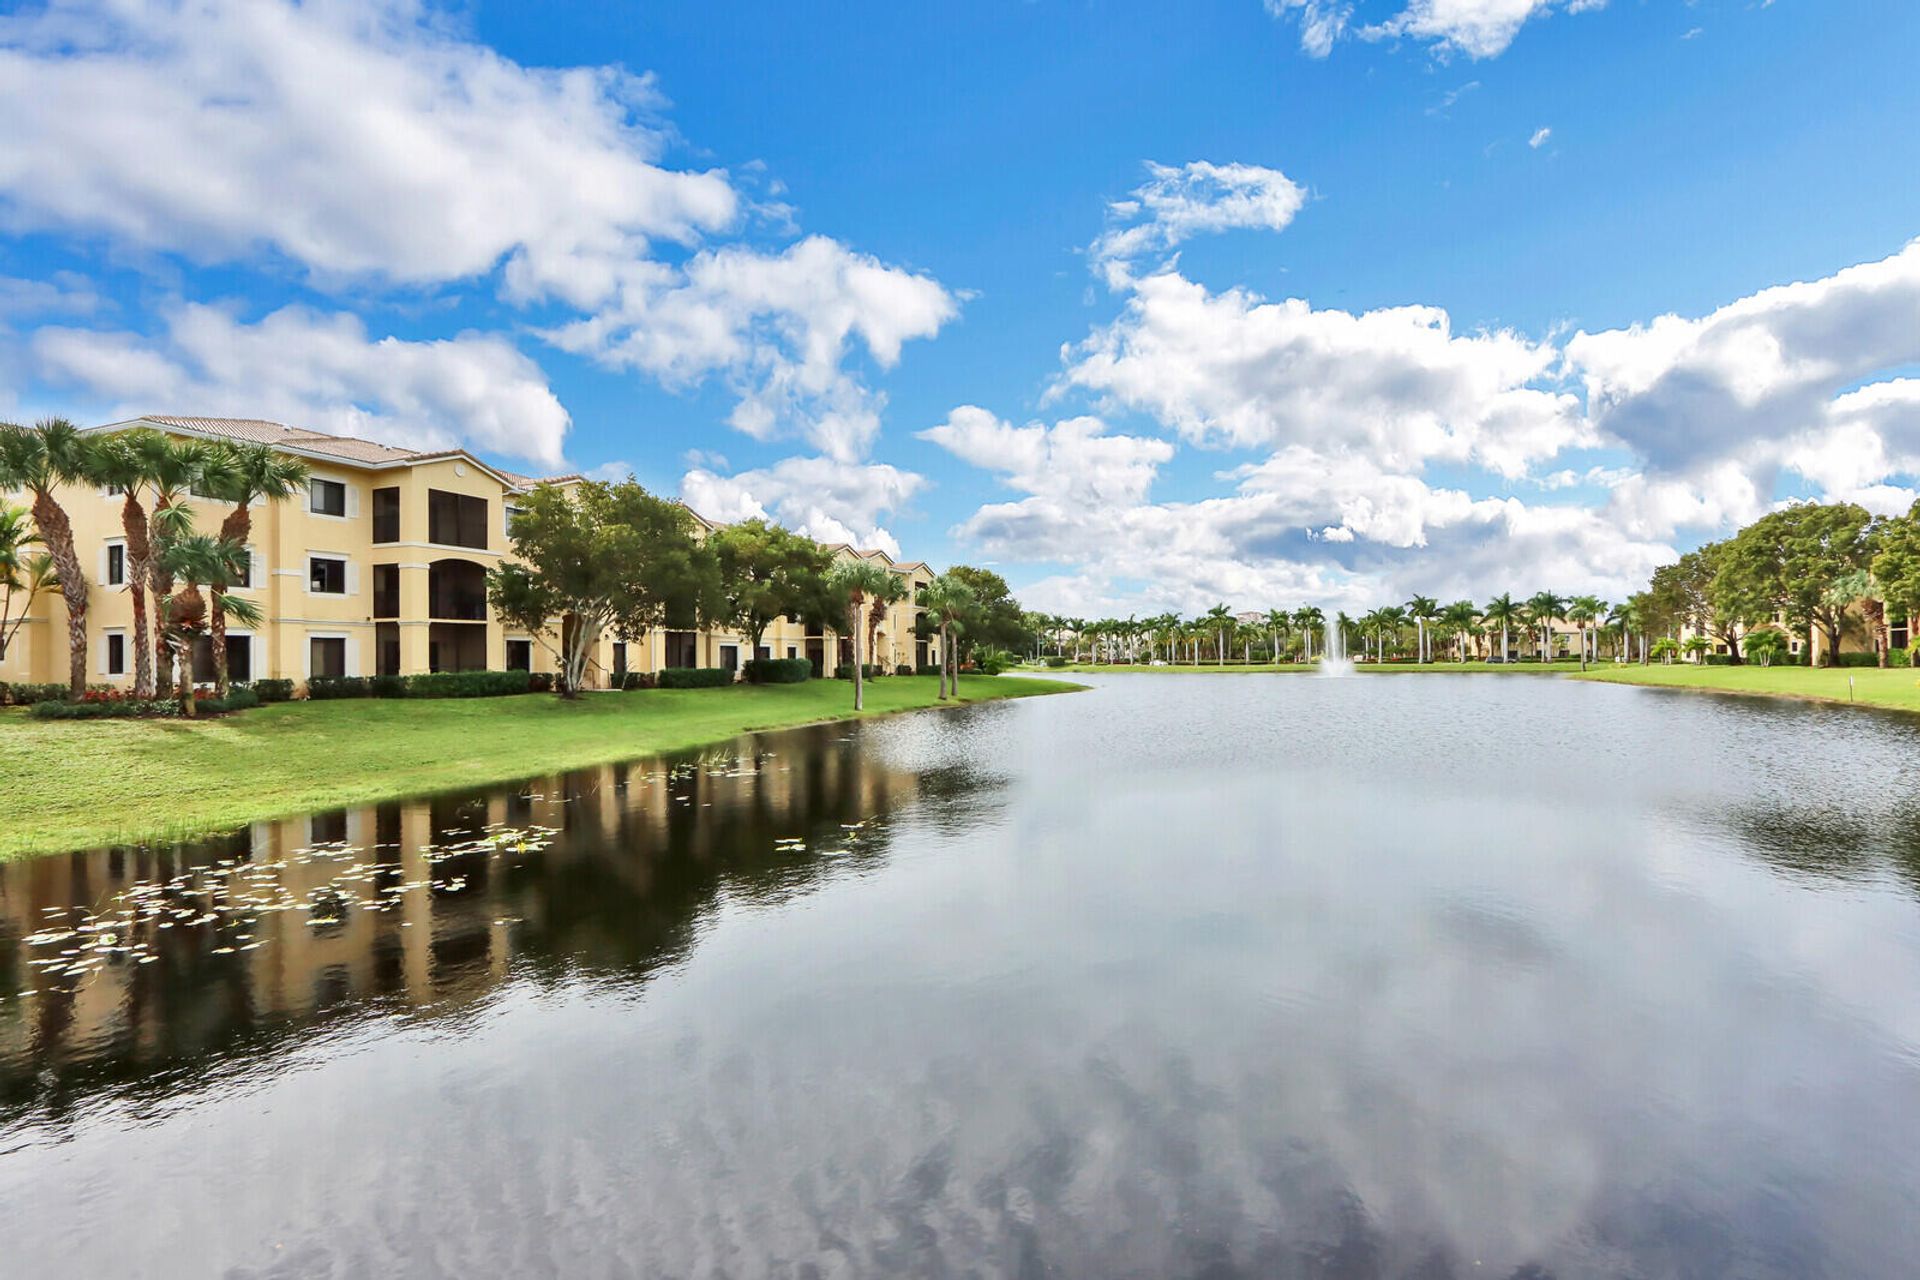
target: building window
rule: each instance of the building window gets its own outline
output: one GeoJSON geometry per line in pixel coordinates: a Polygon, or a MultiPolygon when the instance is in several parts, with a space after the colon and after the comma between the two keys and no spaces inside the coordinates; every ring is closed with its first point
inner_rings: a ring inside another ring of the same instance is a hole
{"type": "Polygon", "coordinates": [[[719,647],[720,659],[720,666],[729,671],[737,671],[739,664],[739,645],[724,644],[719,647]]]}
{"type": "Polygon", "coordinates": [[[756,646],[754,656],[756,660],[765,660],[770,659],[771,655],[770,647],[765,645],[756,646]]]}
{"type": "Polygon", "coordinates": [[[252,571],[253,552],[249,546],[241,555],[234,567],[234,578],[227,586],[237,589],[248,589],[254,586],[252,571]]]}
{"type": "Polygon", "coordinates": [[[514,519],[523,513],[523,508],[508,504],[503,504],[503,532],[510,542],[514,519]]]}
{"type": "Polygon", "coordinates": [[[337,558],[313,556],[309,558],[309,591],[314,594],[346,595],[346,560],[337,558]]]}
{"type": "Polygon", "coordinates": [[[435,544],[482,549],[488,548],[488,505],[486,499],[436,490],[428,490],[429,540],[435,544]]]}
{"type": "Polygon", "coordinates": [[[115,542],[107,544],[106,581],[108,585],[124,585],[126,581],[126,548],[124,543],[115,542]]]}
{"type": "Polygon", "coordinates": [[[789,644],[786,648],[786,658],[790,660],[798,657],[798,651],[797,646],[789,644]]]}
{"type": "MultiPolygon", "coordinates": [[[[226,638],[227,671],[230,681],[237,683],[250,683],[253,677],[251,669],[251,636],[229,632],[226,638]]],[[[196,684],[214,684],[218,676],[210,637],[203,635],[195,638],[191,658],[193,679],[196,684]]]]}
{"type": "Polygon", "coordinates": [[[123,632],[108,632],[105,637],[105,674],[112,676],[126,675],[127,639],[123,632]]]}
{"type": "Polygon", "coordinates": [[[337,678],[346,676],[346,658],[347,642],[344,637],[310,637],[309,677],[326,678],[337,678]]]}
{"type": "Polygon", "coordinates": [[[340,517],[346,516],[346,485],[340,482],[316,478],[309,481],[310,503],[309,509],[312,513],[340,517]]]}
{"type": "Polygon", "coordinates": [[[378,618],[397,618],[400,614],[400,567],[394,564],[373,565],[373,617],[378,618]]]}
{"type": "Polygon", "coordinates": [[[506,644],[506,666],[508,670],[532,671],[532,642],[528,639],[507,639],[506,644]]]}
{"type": "Polygon", "coordinates": [[[398,487],[387,487],[372,490],[372,513],[373,525],[372,540],[376,543],[390,543],[400,541],[400,491],[398,487]]]}
{"type": "Polygon", "coordinates": [[[617,678],[624,677],[628,670],[627,661],[627,645],[623,642],[616,641],[612,647],[612,667],[613,675],[617,678]]]}
{"type": "Polygon", "coordinates": [[[393,622],[381,622],[375,624],[375,675],[396,676],[400,674],[401,660],[401,646],[398,623],[393,622]]]}

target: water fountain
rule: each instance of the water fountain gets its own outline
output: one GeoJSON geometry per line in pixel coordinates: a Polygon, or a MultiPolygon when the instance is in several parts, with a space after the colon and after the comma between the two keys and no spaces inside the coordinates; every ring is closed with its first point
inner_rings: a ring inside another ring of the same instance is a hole
{"type": "Polygon", "coordinates": [[[1328,619],[1323,626],[1323,655],[1319,669],[1319,675],[1330,677],[1344,677],[1354,674],[1354,665],[1347,655],[1343,629],[1336,620],[1328,619]]]}

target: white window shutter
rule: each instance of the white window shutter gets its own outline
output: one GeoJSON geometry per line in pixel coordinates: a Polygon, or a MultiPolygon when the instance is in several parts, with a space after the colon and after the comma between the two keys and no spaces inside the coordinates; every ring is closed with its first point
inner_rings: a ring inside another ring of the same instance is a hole
{"type": "Polygon", "coordinates": [[[359,592],[359,584],[360,566],[358,562],[350,559],[345,563],[345,584],[346,594],[350,596],[357,596],[359,592]]]}
{"type": "Polygon", "coordinates": [[[356,518],[359,514],[359,490],[357,485],[350,483],[344,484],[345,492],[345,514],[347,518],[356,518]]]}
{"type": "Polygon", "coordinates": [[[349,637],[344,641],[345,657],[345,670],[348,677],[356,677],[360,675],[360,645],[357,637],[349,637]]]}
{"type": "Polygon", "coordinates": [[[248,586],[253,587],[259,587],[263,585],[266,579],[266,566],[263,558],[254,546],[250,544],[247,549],[249,565],[249,573],[248,586]]]}
{"type": "Polygon", "coordinates": [[[96,581],[103,585],[107,583],[108,575],[108,561],[109,553],[107,544],[103,543],[99,549],[98,558],[98,569],[96,581]]]}

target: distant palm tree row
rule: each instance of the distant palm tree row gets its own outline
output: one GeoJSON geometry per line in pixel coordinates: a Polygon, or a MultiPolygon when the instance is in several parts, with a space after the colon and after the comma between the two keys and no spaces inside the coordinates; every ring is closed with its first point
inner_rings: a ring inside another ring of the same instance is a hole
{"type": "Polygon", "coordinates": [[[1192,619],[1169,613],[1151,617],[1085,619],[1036,613],[1026,616],[1035,658],[1058,657],[1077,662],[1110,663],[1170,662],[1195,665],[1312,662],[1325,656],[1323,637],[1330,634],[1362,660],[1419,662],[1487,660],[1506,662],[1554,655],[1556,627],[1568,623],[1573,629],[1561,654],[1586,664],[1605,656],[1628,657],[1637,622],[1631,610],[1590,595],[1567,597],[1545,590],[1520,601],[1505,593],[1480,606],[1467,599],[1447,604],[1420,594],[1403,603],[1383,606],[1356,617],[1340,611],[1330,617],[1318,606],[1237,615],[1223,603],[1192,619]],[[1516,633],[1525,638],[1524,654],[1516,643],[1516,633]]]}
{"type": "Polygon", "coordinates": [[[209,638],[218,695],[229,692],[225,624],[259,625],[258,606],[229,592],[246,581],[253,506],[288,498],[308,482],[306,466],[262,444],[184,441],[145,429],[95,435],[57,417],[29,427],[0,422],[0,490],[24,491],[30,502],[31,527],[16,510],[0,502],[0,595],[8,602],[0,615],[0,638],[23,617],[39,591],[56,589],[66,604],[70,695],[77,699],[86,691],[89,582],[74,542],[71,522],[56,493],[63,486],[82,485],[106,489],[122,497],[126,587],[133,603],[133,696],[152,699],[178,674],[177,691],[190,715],[193,707],[192,650],[199,637],[209,638]],[[210,497],[233,505],[215,533],[200,532],[188,498],[210,497]]]}

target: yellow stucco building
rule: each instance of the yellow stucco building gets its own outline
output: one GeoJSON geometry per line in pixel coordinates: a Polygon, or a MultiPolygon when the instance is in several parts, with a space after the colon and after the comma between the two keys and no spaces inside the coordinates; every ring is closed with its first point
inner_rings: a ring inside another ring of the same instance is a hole
{"type": "MultiPolygon", "coordinates": [[[[528,477],[500,468],[464,450],[415,451],[253,419],[151,416],[89,429],[101,433],[141,428],[203,441],[264,443],[303,461],[311,471],[308,488],[284,502],[254,504],[248,578],[232,590],[255,604],[264,618],[258,629],[228,629],[229,670],[235,680],[385,675],[482,669],[556,671],[555,634],[535,635],[503,626],[486,602],[485,572],[511,553],[507,530],[518,498],[540,483],[577,484],[580,476],[528,477]]],[[[89,682],[126,687],[132,682],[134,630],[119,493],[70,485],[57,494],[73,525],[76,550],[89,580],[89,682]]],[[[641,637],[603,636],[589,671],[588,686],[604,688],[625,672],[652,673],[669,666],[738,667],[754,656],[811,658],[818,674],[832,675],[848,650],[843,638],[784,618],[768,629],[757,656],[737,634],[656,629],[641,637]]],[[[55,591],[42,596],[0,663],[0,682],[63,683],[69,667],[65,604],[55,591]]],[[[869,660],[892,669],[936,661],[929,643],[915,638],[918,593],[934,576],[924,563],[896,563],[883,551],[837,546],[836,554],[877,562],[907,580],[908,595],[887,611],[869,660]]],[[[212,533],[232,508],[229,503],[196,495],[190,499],[200,528],[212,533]]],[[[204,640],[196,659],[196,678],[212,678],[204,640]]],[[[695,516],[700,531],[717,527],[695,516]]],[[[5,499],[26,506],[23,494],[5,499]]]]}

